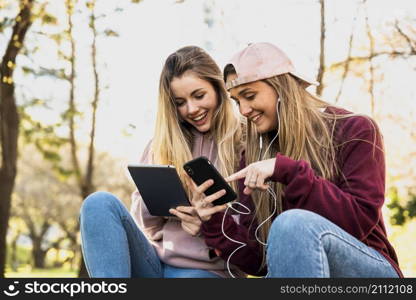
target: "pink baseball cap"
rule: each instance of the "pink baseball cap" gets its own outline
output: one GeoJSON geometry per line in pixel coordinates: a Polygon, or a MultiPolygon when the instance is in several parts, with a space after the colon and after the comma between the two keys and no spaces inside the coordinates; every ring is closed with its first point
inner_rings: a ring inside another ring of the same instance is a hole
{"type": "Polygon", "coordinates": [[[227,90],[243,84],[268,78],[287,73],[289,73],[305,82],[309,85],[319,85],[319,83],[304,76],[297,73],[294,66],[288,56],[280,49],[271,43],[262,42],[260,43],[254,43],[250,44],[244,49],[235,54],[226,65],[227,66],[231,64],[235,69],[237,77],[233,80],[226,83],[227,90]]]}

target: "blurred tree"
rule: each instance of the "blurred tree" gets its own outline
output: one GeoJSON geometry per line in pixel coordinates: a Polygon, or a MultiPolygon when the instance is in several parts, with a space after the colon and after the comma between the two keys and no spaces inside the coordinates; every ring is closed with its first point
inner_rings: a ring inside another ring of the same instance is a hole
{"type": "Polygon", "coordinates": [[[25,224],[27,229],[27,234],[32,242],[32,255],[35,268],[45,268],[45,256],[48,251],[61,236],[58,234],[51,235],[51,231],[57,226],[54,223],[56,218],[60,215],[62,211],[71,209],[69,206],[62,208],[59,198],[62,193],[67,193],[72,192],[71,187],[58,179],[51,171],[51,163],[42,159],[35,149],[34,145],[26,145],[19,160],[19,172],[17,177],[13,203],[13,215],[20,218],[25,224]]]}
{"type": "Polygon", "coordinates": [[[15,86],[13,80],[13,74],[15,67],[16,59],[23,44],[28,30],[32,23],[32,16],[33,0],[21,0],[19,4],[19,12],[14,21],[12,32],[8,45],[0,64],[0,128],[1,152],[2,158],[0,172],[0,209],[0,277],[4,277],[6,252],[6,237],[10,213],[11,201],[11,197],[17,172],[16,168],[18,151],[19,119],[15,96],[15,86]]]}
{"type": "MultiPolygon", "coordinates": [[[[97,18],[96,11],[96,0],[90,0],[85,3],[89,11],[89,27],[92,33],[91,54],[93,81],[93,98],[91,102],[91,127],[90,131],[86,165],[84,170],[81,168],[79,156],[79,148],[75,136],[75,121],[78,109],[75,99],[75,91],[76,87],[75,83],[76,73],[75,56],[75,41],[73,33],[73,22],[74,8],[79,0],[66,0],[67,13],[68,19],[68,36],[70,41],[71,47],[69,58],[71,69],[69,77],[70,90],[69,97],[69,107],[64,115],[64,119],[69,123],[69,137],[71,153],[72,165],[78,186],[81,199],[85,199],[90,194],[95,191],[93,176],[95,168],[95,149],[94,144],[95,140],[96,128],[97,109],[99,104],[101,91],[99,73],[97,67],[97,38],[99,34],[96,27],[96,22],[97,18]]],[[[87,277],[88,274],[84,263],[82,259],[78,277],[87,277]]],[[[118,36],[113,30],[106,29],[103,34],[107,36],[118,36]]],[[[105,15],[100,16],[105,18],[105,15]]]]}
{"type": "MultiPolygon", "coordinates": [[[[95,142],[97,112],[101,91],[97,55],[97,41],[99,36],[110,37],[117,37],[118,33],[110,28],[106,28],[104,19],[100,24],[103,29],[97,30],[96,24],[97,20],[105,18],[105,14],[98,15],[96,11],[96,0],[65,0],[64,7],[67,17],[67,24],[61,32],[40,29],[33,34],[52,39],[56,43],[59,58],[69,66],[69,70],[64,68],[46,68],[36,63],[22,67],[23,74],[32,75],[36,78],[45,76],[68,82],[69,86],[68,108],[62,115],[62,121],[51,125],[45,125],[33,119],[30,115],[29,109],[34,106],[47,108],[47,100],[34,98],[20,108],[20,113],[24,123],[23,130],[26,142],[33,143],[48,161],[52,162],[52,170],[56,170],[60,177],[68,180],[72,175],[76,180],[76,189],[82,200],[95,190],[94,183],[95,155],[94,140],[95,142]],[[92,35],[91,50],[91,62],[93,98],[90,103],[91,115],[91,127],[89,137],[89,145],[85,148],[82,142],[78,141],[76,137],[77,126],[84,114],[78,108],[78,104],[85,99],[77,99],[76,87],[77,73],[77,68],[81,68],[85,73],[85,66],[77,66],[76,58],[78,54],[76,47],[77,42],[74,32],[74,26],[86,26],[82,22],[74,24],[75,14],[86,14],[90,17],[88,25],[92,35]],[[70,144],[69,151],[71,155],[71,164],[62,161],[60,150],[66,143],[70,144]],[[69,137],[61,137],[56,134],[56,130],[68,126],[69,137]],[[86,159],[79,158],[87,151],[86,159]],[[85,168],[80,167],[85,160],[85,168]]],[[[72,217],[61,222],[60,226],[66,233],[71,245],[77,246],[78,222],[72,222],[72,217]]],[[[45,0],[42,10],[42,23],[58,23],[57,17],[47,13],[45,8],[49,2],[45,0]]],[[[40,46],[35,44],[31,49],[27,48],[25,53],[29,59],[35,53],[43,50],[40,46]]],[[[79,271],[82,277],[87,276],[83,263],[79,271]]],[[[119,6],[114,9],[114,12],[122,12],[123,8],[119,6]]],[[[139,3],[140,1],[125,0],[125,3],[139,3]]],[[[79,209],[74,215],[78,214],[79,209]]]]}
{"type": "MultiPolygon", "coordinates": [[[[370,62],[379,57],[385,56],[394,59],[407,59],[416,55],[416,19],[407,18],[400,20],[395,20],[393,24],[390,24],[390,28],[386,28],[387,32],[376,40],[373,35],[369,22],[368,15],[366,12],[365,21],[366,31],[369,42],[368,51],[368,55],[351,55],[353,46],[352,43],[354,36],[356,17],[354,17],[354,25],[350,35],[348,55],[345,60],[331,64],[327,69],[332,72],[343,70],[340,88],[336,97],[336,102],[338,102],[343,86],[345,80],[349,73],[354,73],[358,76],[362,76],[362,70],[365,65],[369,64],[370,75],[369,92],[372,98],[372,111],[374,111],[374,83],[375,85],[374,76],[375,68],[374,64],[370,62]]],[[[364,44],[355,46],[365,48],[364,44]]],[[[363,0],[363,5],[367,2],[363,0]]],[[[359,5],[357,11],[361,8],[359,5]]]]}
{"type": "Polygon", "coordinates": [[[19,253],[18,244],[20,238],[27,235],[27,228],[24,222],[20,218],[14,217],[13,208],[12,209],[11,214],[9,222],[8,235],[7,233],[8,238],[9,250],[7,254],[7,264],[11,269],[12,271],[17,272],[18,268],[21,264],[27,264],[27,260],[25,260],[19,253]]]}
{"type": "MultiPolygon", "coordinates": [[[[21,156],[19,160],[19,172],[17,176],[12,211],[12,216],[19,219],[25,224],[24,228],[17,228],[13,231],[19,230],[21,234],[25,234],[32,242],[32,255],[35,268],[45,268],[45,254],[52,249],[60,250],[65,249],[77,254],[71,258],[72,264],[78,263],[81,258],[79,251],[79,237],[78,220],[80,205],[80,201],[74,201],[74,193],[78,188],[75,179],[61,176],[60,172],[52,172],[54,162],[44,158],[33,143],[21,143],[21,156]]],[[[105,153],[98,153],[97,159],[102,163],[97,166],[96,184],[98,188],[114,193],[121,199],[128,199],[134,185],[127,180],[123,173],[123,168],[117,160],[105,153]]],[[[71,164],[67,145],[58,150],[62,164],[71,164]]],[[[59,262],[54,264],[59,265],[59,262]]]]}
{"type": "MultiPolygon", "coordinates": [[[[411,64],[416,56],[416,19],[411,17],[407,17],[387,23],[384,28],[377,28],[378,34],[376,38],[370,25],[367,8],[367,1],[364,0],[358,5],[357,10],[362,9],[364,16],[365,31],[367,36],[367,46],[361,45],[356,46],[367,50],[368,55],[351,55],[352,51],[355,23],[349,39],[349,48],[347,57],[344,61],[335,63],[329,66],[328,70],[332,72],[342,70],[341,82],[335,102],[337,102],[341,94],[346,77],[350,73],[355,76],[369,79],[365,81],[367,85],[367,91],[370,96],[370,106],[373,117],[376,117],[375,100],[375,88],[377,82],[383,83],[380,79],[376,80],[376,70],[382,66],[374,64],[377,58],[386,57],[390,59],[399,59],[407,61],[411,64]],[[370,76],[364,76],[367,71],[370,76]]],[[[389,190],[389,194],[391,201],[387,206],[392,210],[391,223],[398,225],[402,225],[410,219],[415,217],[416,195],[414,188],[416,181],[416,177],[411,179],[412,174],[407,171],[403,171],[401,175],[392,180],[392,185],[389,190]],[[413,179],[413,184],[406,187],[408,195],[400,197],[394,182],[405,177],[412,181],[413,179]]],[[[409,132],[410,139],[416,144],[416,135],[414,119],[411,111],[409,119],[405,119],[401,116],[396,116],[394,111],[385,117],[392,120],[404,130],[409,132]]],[[[416,154],[415,152],[409,152],[403,161],[414,161],[416,154]]]]}
{"type": "Polygon", "coordinates": [[[361,6],[357,5],[357,9],[355,14],[354,15],[352,23],[352,27],[348,42],[348,45],[347,58],[344,62],[343,70],[341,78],[341,81],[339,89],[335,98],[335,103],[337,103],[343,91],[345,81],[347,76],[349,72],[351,59],[352,50],[353,48],[354,34],[357,22],[357,17],[360,7],[361,6]]]}
{"type": "Polygon", "coordinates": [[[12,271],[17,272],[19,264],[17,252],[17,242],[21,235],[21,234],[20,230],[17,230],[14,235],[11,239],[10,244],[11,253],[10,254],[10,263],[12,271]]]}
{"type": "Polygon", "coordinates": [[[319,84],[316,89],[316,95],[321,96],[324,88],[323,77],[324,79],[325,67],[325,42],[326,38],[325,19],[325,0],[319,0],[320,6],[320,51],[319,66],[318,70],[317,81],[319,84]]]}
{"type": "Polygon", "coordinates": [[[375,116],[375,101],[374,88],[375,90],[374,84],[375,80],[374,67],[374,62],[373,62],[375,50],[375,40],[370,26],[368,14],[367,4],[367,0],[363,0],[364,7],[365,11],[365,21],[366,31],[369,43],[369,60],[368,58],[369,70],[370,76],[368,86],[368,92],[370,96],[370,100],[371,114],[373,116],[375,116]]]}
{"type": "Polygon", "coordinates": [[[397,225],[402,225],[411,219],[416,217],[416,188],[410,189],[408,191],[407,197],[404,199],[400,199],[398,191],[396,187],[392,187],[389,192],[391,200],[389,204],[388,203],[388,208],[392,210],[391,220],[392,224],[397,225]]]}
{"type": "MultiPolygon", "coordinates": [[[[74,172],[79,186],[81,199],[84,199],[96,189],[93,182],[95,165],[94,163],[95,151],[94,145],[96,133],[96,126],[97,110],[101,94],[100,78],[98,70],[97,51],[97,38],[101,35],[108,37],[117,37],[118,35],[113,29],[105,28],[101,33],[97,29],[96,23],[98,19],[105,18],[106,14],[97,15],[96,8],[97,4],[97,0],[88,0],[85,4],[89,11],[89,27],[92,33],[91,51],[91,55],[93,79],[93,98],[91,102],[91,126],[89,138],[88,156],[84,172],[81,168],[77,142],[75,136],[75,119],[78,112],[74,94],[76,89],[75,82],[76,73],[75,58],[75,41],[73,35],[73,8],[79,0],[66,0],[68,20],[68,35],[71,42],[71,52],[69,57],[69,61],[71,66],[71,71],[69,77],[70,88],[69,103],[69,107],[64,116],[69,123],[70,135],[71,154],[74,172]]],[[[139,3],[141,0],[131,0],[132,3],[139,3]]]]}
{"type": "MultiPolygon", "coordinates": [[[[416,217],[416,173],[414,168],[416,161],[416,153],[415,149],[408,149],[412,151],[408,153],[403,157],[402,162],[407,164],[401,168],[401,172],[392,179],[392,182],[404,180],[406,182],[405,186],[400,190],[402,191],[399,195],[399,191],[396,186],[392,186],[389,190],[390,203],[387,206],[392,210],[391,223],[397,225],[403,225],[408,221],[416,217]]],[[[409,116],[411,121],[409,121],[393,114],[389,114],[388,118],[405,131],[409,131],[409,137],[416,145],[416,119],[415,117],[416,111],[409,116]]]]}

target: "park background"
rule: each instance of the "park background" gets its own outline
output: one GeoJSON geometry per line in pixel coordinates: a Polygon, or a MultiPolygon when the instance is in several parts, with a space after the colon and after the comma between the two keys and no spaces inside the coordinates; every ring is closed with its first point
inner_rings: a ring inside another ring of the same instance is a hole
{"type": "Polygon", "coordinates": [[[126,164],[137,160],[154,131],[159,76],[166,56],[184,45],[197,45],[209,52],[222,68],[228,58],[251,42],[270,41],[287,52],[300,72],[318,80],[322,85],[309,88],[327,101],[358,113],[368,114],[378,122],[385,140],[387,171],[386,201],[383,211],[389,237],[398,254],[400,265],[406,277],[416,277],[416,96],[416,6],[414,0],[239,0],[0,0],[0,128],[1,132],[0,209],[0,277],[69,277],[86,276],[81,257],[78,219],[80,206],[86,195],[99,189],[114,192],[129,208],[130,194],[135,188],[126,172],[126,164]]]}

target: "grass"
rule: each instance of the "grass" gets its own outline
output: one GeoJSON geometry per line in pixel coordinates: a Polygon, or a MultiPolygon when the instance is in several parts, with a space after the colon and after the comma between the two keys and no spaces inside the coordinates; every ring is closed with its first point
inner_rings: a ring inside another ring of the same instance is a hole
{"type": "Polygon", "coordinates": [[[416,278],[416,219],[413,219],[407,222],[402,226],[391,225],[388,221],[392,212],[385,208],[384,207],[383,212],[384,218],[389,240],[396,252],[399,262],[400,267],[403,273],[404,277],[409,277],[416,278]]]}
{"type": "Polygon", "coordinates": [[[5,277],[8,278],[73,278],[77,277],[77,271],[73,270],[69,270],[64,268],[56,268],[36,269],[32,269],[29,265],[24,267],[20,268],[15,272],[11,271],[10,269],[6,269],[5,277]]]}
{"type": "MultiPolygon", "coordinates": [[[[416,278],[416,219],[414,219],[401,226],[395,226],[386,221],[386,228],[388,232],[389,239],[397,253],[401,269],[405,277],[409,277],[416,278]]],[[[18,249],[18,255],[20,258],[20,262],[26,264],[23,266],[18,268],[17,272],[13,272],[10,268],[6,268],[5,278],[73,278],[77,277],[77,271],[70,268],[71,267],[66,266],[58,268],[33,269],[30,265],[30,251],[27,249],[18,249]]],[[[389,216],[388,211],[385,211],[385,215],[384,219],[387,221],[389,216]]]]}
{"type": "Polygon", "coordinates": [[[391,233],[389,239],[393,246],[397,254],[399,261],[400,266],[403,273],[405,277],[409,277],[416,278],[416,242],[415,238],[416,236],[416,220],[412,220],[403,226],[393,226],[389,229],[391,233]]]}

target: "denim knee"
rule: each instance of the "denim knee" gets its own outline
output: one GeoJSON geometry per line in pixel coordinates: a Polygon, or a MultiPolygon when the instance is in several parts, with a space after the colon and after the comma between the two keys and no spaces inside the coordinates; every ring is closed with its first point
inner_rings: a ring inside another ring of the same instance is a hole
{"type": "Polygon", "coordinates": [[[269,233],[269,240],[273,238],[279,237],[279,239],[294,238],[298,237],[299,238],[305,237],[305,233],[310,232],[309,229],[314,228],[317,223],[321,217],[315,213],[307,210],[299,209],[292,209],[283,212],[274,220],[271,226],[269,233]]]}
{"type": "Polygon", "coordinates": [[[82,215],[93,213],[109,211],[114,209],[115,205],[118,205],[119,201],[116,196],[108,192],[101,191],[97,191],[89,195],[83,202],[80,211],[82,215]]]}

